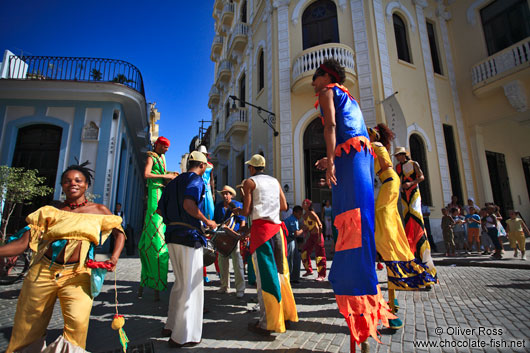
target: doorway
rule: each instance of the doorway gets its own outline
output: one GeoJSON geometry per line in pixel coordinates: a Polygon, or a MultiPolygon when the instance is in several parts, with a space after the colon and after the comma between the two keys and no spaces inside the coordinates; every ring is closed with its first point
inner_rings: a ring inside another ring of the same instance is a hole
{"type": "Polygon", "coordinates": [[[304,133],[303,139],[304,159],[305,185],[304,189],[305,193],[305,197],[313,201],[315,207],[315,211],[319,212],[320,205],[326,200],[332,201],[332,195],[331,190],[325,185],[321,185],[321,179],[325,179],[325,171],[319,171],[314,166],[318,160],[326,156],[326,147],[323,134],[323,126],[320,119],[316,117],[309,125],[304,133]]]}
{"type": "MultiPolygon", "coordinates": [[[[501,153],[486,151],[486,155],[493,197],[494,198],[493,202],[501,208],[501,214],[504,219],[507,219],[507,214],[508,210],[513,209],[513,203],[505,159],[505,155],[501,153]]],[[[489,202],[492,200],[485,200],[489,202]]]]}
{"type": "MultiPolygon", "coordinates": [[[[12,167],[22,167],[28,169],[38,169],[38,177],[46,177],[45,185],[55,189],[56,180],[62,133],[62,128],[53,125],[43,124],[38,124],[19,128],[12,163],[12,167]]],[[[15,208],[8,227],[8,232],[16,231],[25,225],[25,217],[30,213],[45,205],[49,204],[53,199],[53,192],[49,196],[35,198],[32,204],[28,205],[20,205],[15,208]]]]}

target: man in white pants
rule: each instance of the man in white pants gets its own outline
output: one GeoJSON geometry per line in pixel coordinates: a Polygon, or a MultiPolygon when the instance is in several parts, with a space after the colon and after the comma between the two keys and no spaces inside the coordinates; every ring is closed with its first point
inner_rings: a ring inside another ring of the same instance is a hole
{"type": "MultiPolygon", "coordinates": [[[[218,261],[220,272],[221,288],[217,291],[220,293],[227,293],[230,288],[229,258],[232,258],[232,264],[234,269],[236,292],[237,297],[241,299],[244,295],[245,289],[243,262],[240,252],[239,241],[235,248],[229,256],[224,256],[219,253],[218,261]]],[[[222,224],[236,232],[246,224],[244,216],[237,216],[232,213],[232,208],[241,208],[244,206],[239,202],[231,199],[236,196],[236,192],[232,187],[225,185],[222,190],[218,191],[222,195],[222,200],[215,207],[213,220],[217,223],[222,224]]]]}
{"type": "Polygon", "coordinates": [[[207,160],[203,153],[195,151],[190,154],[188,161],[188,172],[181,174],[167,185],[163,192],[158,205],[158,212],[163,218],[166,225],[165,240],[167,244],[175,279],[171,292],[168,309],[168,316],[165,327],[162,331],[163,336],[170,336],[169,346],[176,348],[194,346],[200,343],[202,335],[204,293],[203,280],[203,246],[207,242],[201,231],[201,220],[207,227],[214,228],[218,225],[213,221],[207,219],[201,211],[204,202],[205,186],[202,178],[207,166],[207,160]]]}

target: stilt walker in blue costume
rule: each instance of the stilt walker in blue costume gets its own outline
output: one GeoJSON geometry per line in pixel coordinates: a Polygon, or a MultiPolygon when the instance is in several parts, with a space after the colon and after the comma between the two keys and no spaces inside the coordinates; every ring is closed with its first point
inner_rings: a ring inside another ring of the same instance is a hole
{"type": "Polygon", "coordinates": [[[374,238],[375,221],[373,184],[374,174],[374,157],[367,131],[359,106],[343,85],[345,78],[345,70],[335,59],[327,59],[315,72],[312,85],[317,93],[323,119],[327,158],[318,162],[317,167],[326,170],[326,183],[332,188],[334,224],[338,231],[338,235],[333,263],[328,278],[332,285],[340,312],[346,319],[350,332],[350,350],[355,353],[355,345],[362,345],[362,352],[368,352],[369,348],[367,338],[371,336],[378,341],[377,334],[377,327],[380,321],[384,326],[389,327],[388,319],[396,319],[381,294],[375,269],[376,248],[374,238]]]}

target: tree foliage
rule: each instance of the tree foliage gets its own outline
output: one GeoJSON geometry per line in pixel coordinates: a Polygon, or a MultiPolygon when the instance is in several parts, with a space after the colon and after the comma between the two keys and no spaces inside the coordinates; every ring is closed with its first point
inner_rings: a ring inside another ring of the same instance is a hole
{"type": "Polygon", "coordinates": [[[38,170],[34,169],[28,169],[16,167],[9,167],[4,165],[0,167],[0,207],[3,206],[0,234],[2,241],[5,239],[7,226],[10,218],[16,206],[20,204],[31,204],[36,197],[48,196],[54,189],[44,185],[46,178],[38,176],[38,170]]]}

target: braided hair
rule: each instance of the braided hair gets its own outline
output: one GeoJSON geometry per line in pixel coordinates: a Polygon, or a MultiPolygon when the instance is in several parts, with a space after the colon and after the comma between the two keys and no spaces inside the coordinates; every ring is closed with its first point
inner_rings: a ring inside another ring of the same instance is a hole
{"type": "Polygon", "coordinates": [[[84,162],[81,164],[79,164],[79,160],[75,157],[77,164],[70,165],[62,174],[61,177],[61,181],[62,181],[64,177],[68,172],[73,170],[81,172],[85,177],[87,182],[88,187],[90,187],[92,183],[93,175],[94,171],[86,166],[90,164],[88,160],[84,162]]]}

